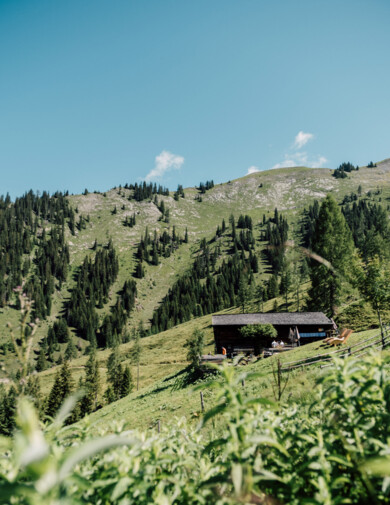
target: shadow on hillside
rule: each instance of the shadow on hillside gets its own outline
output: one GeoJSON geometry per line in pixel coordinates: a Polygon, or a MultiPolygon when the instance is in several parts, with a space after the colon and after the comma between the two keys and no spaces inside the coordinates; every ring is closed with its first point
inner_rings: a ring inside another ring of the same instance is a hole
{"type": "Polygon", "coordinates": [[[169,383],[173,380],[175,380],[175,384],[179,377],[184,375],[187,371],[187,368],[186,368],[179,371],[173,375],[171,375],[162,380],[165,384],[155,388],[142,394],[136,398],[141,399],[154,395],[171,388],[175,386],[169,383]]]}

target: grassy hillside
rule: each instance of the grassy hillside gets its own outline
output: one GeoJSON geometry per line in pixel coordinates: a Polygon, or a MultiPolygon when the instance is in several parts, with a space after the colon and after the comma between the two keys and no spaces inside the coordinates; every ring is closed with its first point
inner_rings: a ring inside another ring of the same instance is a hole
{"type": "MultiPolygon", "coordinates": [[[[104,308],[98,310],[101,319],[107,313],[124,281],[132,277],[136,261],[134,255],[140,238],[148,226],[149,232],[171,230],[174,225],[177,233],[183,236],[187,227],[190,243],[183,244],[168,258],[162,258],[158,266],[147,265],[145,278],[136,280],[138,293],[136,307],[127,323],[128,331],[137,326],[141,319],[147,327],[154,310],[177,278],[188,269],[199,248],[201,238],[211,239],[223,218],[227,223],[230,213],[237,217],[241,214],[249,214],[253,220],[257,254],[264,245],[258,241],[258,223],[264,214],[270,217],[276,207],[289,219],[292,238],[294,236],[302,209],[317,199],[322,198],[331,191],[339,201],[361,185],[363,195],[371,200],[384,202],[390,199],[390,160],[385,160],[373,168],[361,167],[359,171],[350,173],[347,179],[337,179],[332,176],[332,170],[300,167],[260,172],[216,186],[202,195],[202,203],[194,199],[199,194],[196,188],[185,188],[185,198],[174,199],[173,194],[158,197],[170,211],[170,223],[159,220],[161,213],[153,201],[129,201],[130,190],[118,187],[103,193],[93,193],[69,196],[70,203],[77,212],[76,216],[89,218],[85,229],[77,230],[74,236],[66,228],[66,236],[70,249],[70,269],[67,280],[54,294],[51,314],[46,321],[40,321],[33,350],[38,351],[38,341],[47,334],[48,327],[63,311],[75,281],[79,265],[86,255],[93,255],[92,246],[96,240],[99,245],[104,245],[111,237],[119,256],[119,276],[110,291],[110,299],[104,308]],[[132,229],[123,225],[124,218],[136,214],[136,224],[132,229]]],[[[177,358],[168,351],[160,363],[146,365],[150,370],[142,380],[146,383],[174,370],[165,370],[165,361],[183,364],[184,351],[180,350],[177,358]]],[[[0,343],[9,340],[9,332],[6,328],[6,323],[10,322],[16,327],[18,314],[11,306],[0,309],[0,327],[4,328],[0,336],[0,343]]],[[[8,353],[4,360],[8,368],[13,368],[15,363],[13,355],[8,353]]],[[[170,340],[168,335],[150,340],[150,346],[155,346],[157,355],[159,338],[170,340]]],[[[74,362],[74,367],[82,367],[86,357],[80,357],[74,362]]],[[[99,359],[103,364],[109,351],[99,351],[99,359]]],[[[45,387],[49,387],[53,370],[44,373],[49,377],[45,387]]],[[[124,354],[131,344],[124,344],[123,349],[124,354]]],[[[262,268],[258,276],[267,275],[262,268]]],[[[227,248],[223,246],[223,255],[227,254],[227,248]]],[[[61,343],[61,353],[66,346],[61,343]]],[[[85,342],[81,341],[81,348],[85,347],[85,342]]],[[[292,304],[289,309],[295,310],[292,304]]]]}
{"type": "MultiPolygon", "coordinates": [[[[140,340],[141,350],[139,384],[139,389],[143,390],[158,381],[170,375],[178,373],[188,366],[187,355],[186,341],[196,328],[204,332],[205,340],[204,354],[214,353],[214,339],[210,314],[184,323],[159,334],[149,336],[140,340]]],[[[98,359],[102,393],[107,387],[107,361],[112,349],[98,350],[98,359]]],[[[130,354],[135,343],[132,341],[119,347],[121,356],[123,360],[122,364],[130,366],[132,373],[134,385],[136,384],[137,368],[134,364],[130,354]]],[[[59,365],[40,373],[42,392],[46,395],[50,390],[54,382],[55,376],[61,365],[59,365]]],[[[72,376],[76,384],[83,375],[88,356],[81,353],[78,358],[71,361],[72,376]]],[[[265,310],[271,310],[275,300],[271,300],[265,303],[265,310]]],[[[221,313],[232,313],[239,312],[237,308],[223,310],[221,313]]],[[[254,312],[256,308],[256,303],[249,305],[249,310],[254,312]]]]}
{"type": "MultiPolygon", "coordinates": [[[[116,421],[124,422],[128,428],[153,429],[158,419],[163,424],[169,424],[176,418],[183,416],[190,420],[197,421],[201,414],[201,408],[199,392],[194,390],[191,384],[182,385],[186,375],[183,369],[178,369],[162,379],[156,381],[153,385],[138,392],[134,391],[127,397],[105,407],[89,416],[88,424],[92,424],[94,430],[105,429],[112,429],[116,421]]],[[[243,395],[250,397],[263,397],[274,399],[273,389],[275,382],[272,371],[276,365],[277,356],[264,359],[260,359],[248,365],[238,367],[249,372],[254,372],[259,375],[247,380],[243,389],[243,395]]],[[[315,392],[312,387],[317,377],[324,372],[317,367],[289,372],[287,385],[283,398],[289,402],[305,403],[311,401],[315,392]]],[[[297,360],[326,352],[324,345],[320,341],[300,347],[288,352],[282,353],[279,357],[282,363],[297,360]]],[[[376,329],[353,334],[349,341],[353,344],[378,333],[376,329]]],[[[215,401],[215,391],[206,389],[204,393],[204,400],[207,409],[211,408],[215,401]]],[[[189,331],[185,326],[193,323],[186,323],[180,326],[183,332],[189,331]]],[[[156,337],[149,337],[144,340],[151,341],[156,337]]]]}

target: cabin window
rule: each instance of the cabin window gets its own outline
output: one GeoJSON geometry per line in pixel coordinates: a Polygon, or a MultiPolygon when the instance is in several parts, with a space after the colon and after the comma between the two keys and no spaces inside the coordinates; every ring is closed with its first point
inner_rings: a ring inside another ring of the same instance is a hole
{"type": "Polygon", "coordinates": [[[300,333],[300,337],[302,338],[315,337],[325,337],[326,335],[326,333],[324,332],[310,332],[308,333],[300,333]]]}

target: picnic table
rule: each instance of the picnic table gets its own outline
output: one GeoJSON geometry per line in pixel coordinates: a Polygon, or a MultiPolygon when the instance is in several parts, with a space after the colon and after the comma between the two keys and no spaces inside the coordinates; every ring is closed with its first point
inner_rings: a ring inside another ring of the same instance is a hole
{"type": "Polygon", "coordinates": [[[276,354],[282,352],[288,351],[294,349],[295,347],[287,345],[283,346],[281,346],[266,348],[264,350],[264,356],[271,356],[276,353],[276,354]]]}
{"type": "Polygon", "coordinates": [[[220,364],[225,360],[227,356],[222,354],[217,354],[213,355],[210,354],[206,355],[201,355],[201,363],[209,363],[220,364]]]}

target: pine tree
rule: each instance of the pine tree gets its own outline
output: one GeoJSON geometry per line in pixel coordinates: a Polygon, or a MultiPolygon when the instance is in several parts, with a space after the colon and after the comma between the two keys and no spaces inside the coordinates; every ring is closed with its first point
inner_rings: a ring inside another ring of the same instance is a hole
{"type": "Polygon", "coordinates": [[[139,374],[141,350],[140,341],[140,337],[139,332],[135,332],[134,339],[134,343],[133,347],[131,351],[131,356],[132,360],[137,366],[137,392],[139,389],[139,374]]]}
{"type": "Polygon", "coordinates": [[[246,275],[242,274],[239,281],[238,300],[243,313],[245,313],[246,312],[247,306],[251,298],[251,288],[248,282],[248,279],[246,275]]]}
{"type": "Polygon", "coordinates": [[[69,365],[69,363],[66,359],[60,369],[60,377],[62,392],[62,396],[64,400],[67,397],[72,393],[74,384],[71,373],[69,365]]]}
{"type": "Polygon", "coordinates": [[[41,392],[39,376],[35,374],[28,377],[24,392],[25,395],[30,398],[38,412],[41,413],[43,404],[41,392]]]}
{"type": "Polygon", "coordinates": [[[122,360],[117,344],[113,349],[107,361],[107,378],[110,386],[114,386],[117,380],[118,376],[118,371],[120,364],[122,360]]]}
{"type": "Polygon", "coordinates": [[[48,367],[48,363],[46,359],[45,353],[43,348],[41,346],[39,353],[36,364],[36,370],[39,372],[46,370],[48,367]]]}
{"type": "Polygon", "coordinates": [[[280,294],[285,296],[285,310],[288,311],[288,296],[292,283],[292,278],[291,265],[287,262],[286,258],[283,262],[281,269],[280,276],[281,274],[280,290],[280,294]]]}
{"type": "Polygon", "coordinates": [[[278,278],[277,274],[273,274],[270,278],[268,282],[268,299],[274,298],[278,296],[279,294],[279,289],[278,278]]]}
{"type": "Polygon", "coordinates": [[[119,397],[122,398],[128,395],[131,391],[133,387],[132,380],[131,372],[129,366],[126,366],[123,372],[121,379],[120,389],[119,393],[119,397]]]}
{"type": "Polygon", "coordinates": [[[56,375],[55,380],[47,401],[46,414],[52,417],[54,417],[60,407],[65,399],[72,393],[74,384],[72,378],[70,369],[68,361],[65,361],[56,375]]]}
{"type": "Polygon", "coordinates": [[[66,348],[64,358],[65,356],[65,360],[71,360],[77,358],[78,353],[75,345],[72,338],[71,337],[66,348]]]}
{"type": "Polygon", "coordinates": [[[383,316],[383,312],[388,308],[390,301],[390,268],[388,262],[383,260],[378,255],[372,259],[368,260],[365,264],[361,264],[359,269],[357,269],[356,284],[367,301],[368,300],[377,314],[379,325],[381,329],[382,338],[384,338],[384,330],[382,318],[383,316]]]}
{"type": "Polygon", "coordinates": [[[320,208],[318,219],[316,220],[312,243],[312,249],[320,258],[312,258],[310,262],[310,277],[312,285],[308,294],[308,310],[323,311],[330,317],[334,316],[342,298],[343,292],[343,281],[353,267],[354,259],[354,247],[351,232],[335,199],[331,195],[327,195],[320,208]]]}
{"type": "Polygon", "coordinates": [[[196,328],[192,334],[187,340],[185,346],[188,347],[187,360],[191,362],[191,367],[195,370],[199,368],[201,356],[203,351],[204,343],[204,333],[200,329],[196,328]]]}
{"type": "Polygon", "coordinates": [[[17,392],[14,386],[11,386],[10,391],[6,392],[4,387],[1,384],[0,399],[0,433],[7,436],[11,436],[15,426],[15,419],[17,399],[17,392]]]}
{"type": "Polygon", "coordinates": [[[98,397],[100,389],[100,377],[97,359],[96,358],[96,350],[93,350],[90,355],[85,368],[85,379],[83,383],[85,390],[85,394],[82,400],[81,405],[81,411],[82,415],[84,415],[95,411],[98,405],[98,397]]]}

